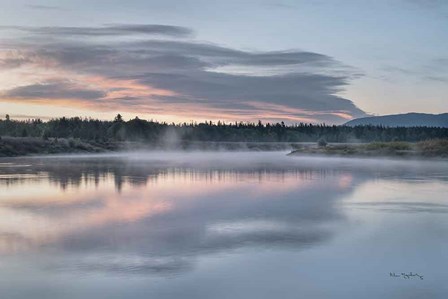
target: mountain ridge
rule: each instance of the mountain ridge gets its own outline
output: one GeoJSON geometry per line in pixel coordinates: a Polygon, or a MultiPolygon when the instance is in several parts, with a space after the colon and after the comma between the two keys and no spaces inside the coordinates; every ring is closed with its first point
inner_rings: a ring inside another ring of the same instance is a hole
{"type": "Polygon", "coordinates": [[[354,119],[343,124],[347,126],[370,125],[378,125],[392,127],[441,127],[448,128],[448,113],[436,114],[420,113],[414,112],[409,113],[378,116],[373,116],[354,119]]]}

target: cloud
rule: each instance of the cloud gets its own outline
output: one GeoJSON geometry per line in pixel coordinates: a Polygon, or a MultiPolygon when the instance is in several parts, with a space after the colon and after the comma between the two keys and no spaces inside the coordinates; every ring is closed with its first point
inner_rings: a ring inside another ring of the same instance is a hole
{"type": "Polygon", "coordinates": [[[178,37],[183,37],[191,35],[192,31],[188,28],[177,26],[145,24],[113,24],[105,26],[97,27],[37,27],[15,26],[1,26],[0,29],[7,30],[15,30],[33,34],[37,34],[57,36],[91,36],[95,37],[102,36],[119,36],[134,35],[138,34],[143,35],[162,35],[178,37]]]}
{"type": "Polygon", "coordinates": [[[448,59],[446,58],[440,57],[435,59],[431,59],[422,63],[411,66],[405,68],[401,67],[385,66],[380,69],[385,73],[384,80],[391,81],[389,74],[393,74],[402,76],[413,79],[418,82],[425,81],[434,82],[436,83],[441,82],[443,83],[448,81],[448,59]]]}
{"type": "Polygon", "coordinates": [[[4,43],[5,48],[19,52],[22,58],[27,59],[37,72],[50,69],[68,80],[79,81],[78,85],[92,86],[92,90],[72,86],[35,83],[5,91],[5,95],[17,97],[41,98],[48,94],[48,100],[61,96],[70,99],[83,99],[83,106],[89,103],[85,100],[92,100],[89,109],[116,110],[151,114],[167,114],[187,118],[237,120],[253,121],[259,119],[274,121],[281,120],[315,122],[342,123],[348,118],[366,116],[351,100],[338,95],[357,75],[351,68],[326,55],[303,50],[265,51],[246,51],[195,40],[155,39],[124,40],[117,38],[110,40],[88,39],[87,36],[119,36],[129,34],[140,34],[161,33],[175,37],[183,37],[192,31],[183,27],[159,25],[111,25],[104,27],[86,27],[82,28],[64,27],[18,27],[36,36],[28,41],[18,40],[4,43]],[[39,37],[42,33],[54,35],[52,39],[39,37]],[[93,86],[108,81],[107,88],[93,86]],[[112,90],[104,101],[105,94],[99,90],[112,90]],[[75,40],[61,38],[66,34],[71,35],[75,40]],[[95,96],[104,100],[94,102],[95,96]]]}
{"type": "Polygon", "coordinates": [[[18,58],[6,58],[0,59],[0,70],[5,69],[10,69],[17,68],[25,64],[30,62],[30,60],[29,59],[17,57],[18,58]]]}
{"type": "Polygon", "coordinates": [[[276,9],[287,9],[285,10],[297,9],[298,7],[298,6],[287,3],[282,2],[278,1],[270,1],[263,4],[267,7],[271,9],[273,8],[276,9]]]}
{"type": "Polygon", "coordinates": [[[87,89],[83,88],[69,82],[59,81],[54,81],[41,84],[36,84],[24,86],[17,87],[7,91],[2,94],[3,97],[21,99],[77,99],[92,100],[104,97],[107,94],[104,92],[99,90],[87,89]]]}
{"type": "Polygon", "coordinates": [[[407,2],[424,8],[435,9],[447,8],[448,6],[446,1],[444,0],[404,0],[407,2]]]}
{"type": "MultiPolygon", "coordinates": [[[[63,260],[52,260],[59,269],[130,274],[146,274],[150,273],[167,274],[191,270],[195,265],[197,259],[207,255],[247,248],[277,248],[297,250],[329,241],[336,231],[332,225],[345,219],[337,208],[339,200],[352,191],[352,187],[365,179],[365,174],[357,171],[356,182],[341,186],[347,174],[329,171],[338,166],[328,165],[323,169],[312,162],[291,161],[285,157],[266,160],[265,156],[236,158],[230,154],[212,160],[202,154],[171,157],[161,160],[159,155],[141,157],[112,164],[107,158],[71,160],[61,159],[36,163],[26,166],[28,177],[14,178],[15,182],[3,182],[18,189],[24,181],[32,180],[47,181],[81,190],[95,181],[102,191],[98,193],[75,192],[61,202],[57,196],[27,197],[2,203],[0,209],[14,212],[18,219],[31,216],[44,226],[37,225],[32,232],[21,226],[8,232],[15,238],[8,236],[15,245],[39,250],[48,246],[64,251],[63,260]],[[139,184],[140,188],[127,188],[121,195],[103,186],[139,184]],[[174,178],[177,188],[168,190],[162,186],[174,178]],[[203,184],[205,180],[210,183],[198,193],[198,186],[203,184]],[[141,192],[143,185],[151,181],[145,194],[141,192]],[[325,177],[325,186],[315,179],[321,176],[325,177]],[[262,182],[264,186],[254,191],[254,183],[258,186],[262,182]],[[160,208],[160,204],[169,204],[169,208],[160,208]],[[59,225],[63,222],[74,225],[59,225]],[[196,178],[190,182],[192,174],[196,178]]],[[[2,171],[7,174],[18,170],[13,166],[2,171]]]]}
{"type": "Polygon", "coordinates": [[[28,8],[39,10],[48,10],[61,11],[66,10],[63,8],[58,6],[40,5],[27,5],[28,8]]]}

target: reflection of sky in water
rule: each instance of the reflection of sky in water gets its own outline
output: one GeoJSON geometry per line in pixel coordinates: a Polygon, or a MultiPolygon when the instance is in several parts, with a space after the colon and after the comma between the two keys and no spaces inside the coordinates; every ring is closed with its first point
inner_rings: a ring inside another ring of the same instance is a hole
{"type": "Polygon", "coordinates": [[[412,296],[431,298],[445,298],[448,293],[446,285],[446,260],[448,229],[448,199],[448,163],[426,162],[287,158],[281,153],[205,153],[163,154],[86,158],[35,158],[2,160],[0,167],[0,292],[9,298],[26,298],[31,295],[44,298],[179,298],[340,298],[361,296],[368,298],[408,298],[412,296]],[[401,281],[388,277],[390,272],[414,271],[425,275],[424,281],[401,281]]]}

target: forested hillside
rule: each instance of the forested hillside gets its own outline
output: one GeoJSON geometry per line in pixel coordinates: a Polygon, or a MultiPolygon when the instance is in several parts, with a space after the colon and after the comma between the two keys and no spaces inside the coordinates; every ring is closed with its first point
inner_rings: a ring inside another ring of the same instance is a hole
{"type": "Polygon", "coordinates": [[[172,124],[144,120],[137,117],[129,121],[125,121],[118,115],[113,121],[106,121],[94,119],[83,119],[78,117],[70,118],[64,117],[50,120],[46,122],[36,119],[23,121],[13,120],[8,117],[0,121],[0,136],[55,138],[71,138],[84,140],[107,141],[134,141],[155,143],[159,142],[182,141],[262,142],[314,142],[322,138],[329,142],[360,142],[383,141],[417,141],[440,138],[448,138],[448,128],[416,127],[396,127],[392,128],[380,126],[345,126],[304,124],[286,125],[282,123],[245,123],[241,122],[235,123],[211,122],[172,124]]]}

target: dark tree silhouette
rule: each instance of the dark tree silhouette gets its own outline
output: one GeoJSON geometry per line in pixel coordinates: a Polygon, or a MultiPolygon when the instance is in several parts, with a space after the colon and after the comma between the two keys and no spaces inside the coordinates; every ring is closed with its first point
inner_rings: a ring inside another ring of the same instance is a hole
{"type": "Polygon", "coordinates": [[[361,142],[384,141],[409,141],[413,142],[430,139],[443,138],[448,138],[448,128],[426,127],[405,127],[357,126],[353,127],[318,124],[299,124],[287,125],[283,123],[241,122],[230,123],[226,124],[222,120],[215,123],[208,121],[197,123],[168,124],[163,122],[148,121],[137,117],[125,122],[119,113],[113,121],[105,121],[96,119],[75,117],[71,118],[61,117],[44,122],[39,119],[33,119],[21,121],[17,120],[11,120],[8,115],[6,120],[0,120],[0,136],[12,136],[19,137],[24,136],[46,138],[71,138],[89,141],[136,141],[152,143],[162,142],[166,136],[175,136],[182,142],[208,141],[221,142],[316,142],[321,139],[327,142],[361,142]]]}

